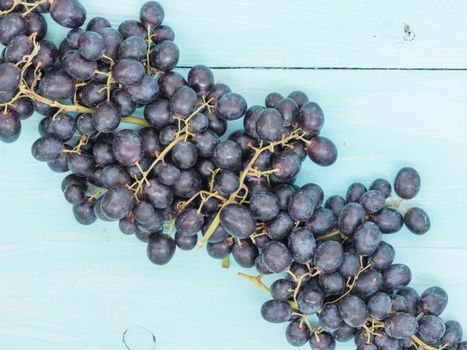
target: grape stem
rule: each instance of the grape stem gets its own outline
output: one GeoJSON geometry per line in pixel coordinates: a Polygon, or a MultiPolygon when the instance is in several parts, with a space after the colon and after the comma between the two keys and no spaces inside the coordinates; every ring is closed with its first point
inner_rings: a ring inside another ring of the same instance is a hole
{"type": "MultiPolygon", "coordinates": [[[[262,153],[268,150],[273,153],[275,147],[280,145],[284,146],[293,140],[304,140],[305,133],[299,128],[297,128],[288,135],[283,137],[281,140],[272,142],[264,146],[261,140],[259,147],[255,147],[250,144],[250,148],[255,149],[255,153],[245,168],[241,173],[239,179],[239,186],[222,205],[207,230],[202,240],[197,247],[202,248],[208,241],[220,223],[220,214],[223,208],[229,204],[233,203],[237,203],[237,199],[240,198],[240,204],[245,201],[248,194],[248,189],[245,183],[247,176],[251,175],[256,176],[267,175],[278,170],[274,169],[270,171],[260,172],[254,168],[254,164],[262,153]],[[241,196],[239,195],[243,190],[244,192],[241,196]]],[[[313,142],[308,140],[307,140],[307,142],[313,142]]]]}
{"type": "Polygon", "coordinates": [[[262,278],[265,276],[261,274],[255,277],[250,275],[239,272],[238,271],[237,275],[248,280],[265,292],[268,293],[270,292],[270,289],[262,282],[262,278]]]}

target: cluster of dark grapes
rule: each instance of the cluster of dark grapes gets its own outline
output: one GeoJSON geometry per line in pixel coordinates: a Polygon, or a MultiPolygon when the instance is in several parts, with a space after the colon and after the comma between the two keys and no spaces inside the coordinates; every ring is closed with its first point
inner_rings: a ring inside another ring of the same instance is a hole
{"type": "Polygon", "coordinates": [[[115,30],[106,18],[94,17],[84,26],[87,10],[76,0],[6,0],[0,2],[0,42],[5,46],[0,63],[0,140],[13,143],[21,133],[21,121],[36,112],[44,117],[39,124],[40,138],[32,145],[32,154],[36,159],[47,163],[51,170],[62,173],[70,172],[62,182],[62,190],[79,224],[90,225],[97,220],[118,221],[121,232],[147,242],[147,255],[154,264],[163,265],[171,260],[177,248],[187,250],[205,246],[209,255],[229,266],[231,256],[243,268],[256,268],[260,276],[241,275],[272,295],[261,309],[263,317],[272,323],[290,322],[286,332],[287,340],[295,347],[309,342],[312,349],[334,349],[336,342],[354,338],[359,350],[413,349],[419,350],[450,349],[466,350],[467,344],[462,342],[462,327],[455,321],[443,322],[439,316],[447,304],[447,293],[439,287],[431,287],[420,296],[409,286],[411,271],[406,265],[394,263],[395,249],[382,240],[382,235],[398,232],[404,225],[415,234],[425,234],[430,228],[430,219],[422,208],[405,206],[420,190],[421,178],[414,168],[402,168],[397,175],[393,186],[385,179],[376,179],[368,189],[361,183],[351,184],[345,197],[334,195],[325,200],[322,188],[314,182],[299,186],[294,183],[306,157],[321,166],[330,166],[336,161],[338,152],[333,142],[320,134],[324,123],[324,111],[302,91],[295,91],[285,97],[278,93],[269,93],[263,106],[248,107],[244,98],[222,83],[216,83],[212,71],[204,65],[194,66],[185,77],[174,71],[180,56],[173,29],[163,23],[165,15],[160,3],[151,0],[142,6],[139,20],[126,20],[115,30]],[[47,27],[45,13],[70,31],[58,47],[46,39],[47,27]],[[228,122],[242,118],[244,127],[223,138],[228,122]],[[264,274],[287,273],[268,288],[262,281],[264,274]],[[133,124],[132,128],[122,128],[122,123],[133,124]],[[139,111],[144,114],[144,119],[133,115],[139,111]]]}
{"type": "MultiPolygon", "coordinates": [[[[261,312],[264,319],[273,323],[289,322],[286,331],[286,338],[292,346],[301,346],[309,342],[312,349],[321,350],[335,349],[336,341],[344,342],[354,338],[357,349],[366,350],[391,349],[466,349],[467,342],[462,342],[463,333],[461,325],[455,321],[444,322],[439,316],[444,310],[448,301],[447,293],[440,287],[430,287],[420,295],[409,286],[412,276],[411,270],[404,264],[394,263],[395,251],[393,247],[382,240],[382,235],[399,231],[404,223],[414,234],[425,234],[430,228],[429,216],[422,209],[414,207],[407,210],[402,208],[401,202],[415,197],[420,189],[420,175],[412,168],[403,168],[398,172],[393,187],[400,200],[391,197],[392,185],[385,179],[376,179],[368,191],[363,184],[355,183],[350,186],[345,197],[331,195],[322,207],[317,208],[311,218],[302,225],[289,228],[289,233],[279,241],[271,241],[266,244],[256,266],[261,274],[257,277],[242,275],[269,293],[273,298],[262,305],[261,312]],[[261,281],[262,276],[274,272],[285,272],[286,276],[279,278],[268,288],[261,281]]],[[[324,197],[320,191],[320,206],[324,197]]]]}

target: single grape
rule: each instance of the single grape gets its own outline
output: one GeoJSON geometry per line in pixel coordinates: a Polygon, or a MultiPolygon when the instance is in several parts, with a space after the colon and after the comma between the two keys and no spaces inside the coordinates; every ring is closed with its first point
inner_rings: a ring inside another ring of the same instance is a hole
{"type": "Polygon", "coordinates": [[[335,163],[336,159],[337,161],[338,152],[336,147],[332,141],[324,137],[315,137],[307,146],[307,152],[310,159],[317,164],[321,166],[329,166],[335,163]]]}
{"type": "Polygon", "coordinates": [[[391,185],[388,181],[384,179],[379,178],[373,181],[373,182],[369,188],[371,190],[377,190],[383,193],[384,197],[387,198],[391,195],[392,190],[392,186],[391,185]]]}
{"type": "Polygon", "coordinates": [[[402,228],[403,222],[403,218],[399,211],[393,208],[385,207],[380,211],[371,215],[370,220],[375,223],[379,226],[382,232],[387,234],[392,233],[398,232],[402,228]]]}
{"type": "Polygon", "coordinates": [[[47,162],[52,161],[58,158],[61,154],[64,147],[63,141],[52,135],[43,136],[34,142],[31,149],[33,157],[37,160],[47,162]]]}
{"type": "Polygon", "coordinates": [[[111,27],[111,23],[106,19],[102,17],[93,17],[88,23],[86,27],[87,32],[88,31],[92,31],[97,32],[102,29],[104,28],[111,27]]]}
{"type": "Polygon", "coordinates": [[[337,224],[337,219],[332,210],[331,209],[321,208],[316,209],[313,214],[311,218],[306,222],[305,226],[315,235],[323,235],[330,232],[336,228],[337,224]]]}
{"type": "Polygon", "coordinates": [[[134,198],[132,193],[128,188],[121,186],[123,187],[114,187],[110,189],[102,196],[101,209],[104,215],[111,220],[118,220],[126,216],[133,206],[134,202],[134,198]]]}
{"type": "Polygon", "coordinates": [[[291,217],[296,221],[305,222],[311,218],[313,214],[314,210],[314,205],[311,197],[306,190],[301,190],[294,193],[291,198],[289,202],[288,212],[291,217]]]}
{"type": "Polygon", "coordinates": [[[249,237],[256,229],[256,221],[251,211],[247,208],[237,204],[229,204],[223,208],[220,215],[221,225],[233,236],[241,239],[249,237]]]}
{"type": "Polygon", "coordinates": [[[394,184],[394,188],[396,192],[401,198],[406,199],[411,199],[415,197],[419,193],[421,184],[421,180],[418,173],[415,169],[408,167],[400,169],[396,177],[394,184]]]}
{"type": "Polygon", "coordinates": [[[188,251],[193,249],[196,247],[198,240],[198,235],[188,236],[186,236],[178,232],[176,232],[175,237],[176,246],[181,249],[184,250],[188,251]]]}
{"type": "Polygon", "coordinates": [[[32,61],[33,65],[37,67],[40,61],[41,69],[47,69],[52,67],[55,63],[58,57],[58,50],[55,44],[48,40],[41,40],[40,46],[38,54],[34,57],[32,61]]]}
{"type": "Polygon", "coordinates": [[[383,277],[384,281],[383,283],[383,287],[386,291],[390,291],[399,289],[406,286],[410,283],[412,276],[411,271],[407,265],[401,264],[392,264],[391,266],[383,271],[383,277]]]}
{"type": "Polygon", "coordinates": [[[398,295],[402,296],[407,300],[408,304],[408,313],[409,313],[416,316],[418,312],[417,309],[417,305],[419,297],[419,295],[413,288],[409,287],[404,287],[399,289],[396,293],[398,295]]]}
{"type": "Polygon", "coordinates": [[[290,323],[286,329],[286,338],[289,343],[294,346],[301,346],[307,343],[311,336],[311,333],[307,325],[299,321],[295,321],[290,323]]]}
{"type": "Polygon", "coordinates": [[[224,120],[229,121],[236,120],[240,118],[246,113],[247,109],[247,103],[245,99],[240,95],[236,93],[228,92],[221,97],[217,102],[217,107],[216,111],[218,116],[224,120]]]}
{"type": "Polygon", "coordinates": [[[338,217],[337,225],[341,233],[347,236],[353,235],[358,228],[366,221],[366,213],[364,209],[361,205],[357,203],[351,202],[346,205],[341,211],[338,217]]]}
{"type": "Polygon", "coordinates": [[[383,292],[377,292],[370,297],[367,302],[369,316],[377,320],[382,321],[389,317],[392,311],[392,301],[391,297],[387,294],[383,292]]]}
{"type": "Polygon", "coordinates": [[[207,66],[203,65],[198,65],[191,68],[188,74],[188,83],[191,88],[200,96],[207,96],[214,88],[214,76],[211,70],[207,66]]]}
{"type": "Polygon", "coordinates": [[[282,301],[286,301],[292,297],[293,296],[294,288],[294,283],[286,279],[279,279],[272,283],[272,284],[270,288],[271,295],[275,300],[282,301]]]}
{"type": "Polygon", "coordinates": [[[426,316],[422,316],[418,321],[418,327],[417,336],[423,341],[429,345],[434,346],[441,340],[446,331],[446,326],[441,318],[433,315],[428,315],[426,316]]]}
{"type": "Polygon", "coordinates": [[[281,114],[277,110],[270,108],[268,108],[261,111],[258,116],[257,125],[256,129],[259,137],[263,140],[267,142],[279,141],[282,137],[284,129],[284,120],[281,114]]]}
{"type": "Polygon", "coordinates": [[[21,123],[20,119],[19,114],[12,110],[10,110],[0,113],[0,140],[3,142],[10,143],[15,142],[19,138],[21,131],[21,123]]]}
{"type": "Polygon", "coordinates": [[[273,157],[272,162],[272,167],[274,170],[274,175],[280,180],[287,182],[292,182],[295,178],[299,172],[301,168],[301,162],[299,156],[291,150],[287,149],[281,152],[273,157]]]}
{"type": "Polygon", "coordinates": [[[463,335],[463,331],[462,327],[459,322],[451,320],[445,323],[446,330],[441,340],[441,344],[445,345],[449,348],[455,347],[458,344],[462,342],[463,335]]]}
{"type": "Polygon", "coordinates": [[[235,261],[239,265],[244,268],[250,268],[254,266],[257,258],[259,254],[258,248],[249,240],[242,240],[233,244],[232,255],[235,261]]]}
{"type": "Polygon", "coordinates": [[[374,269],[383,270],[390,266],[394,260],[395,256],[395,251],[393,247],[389,244],[383,241],[378,245],[378,247],[375,251],[368,259],[374,269]]]}
{"type": "Polygon", "coordinates": [[[152,236],[151,235],[147,248],[147,253],[149,258],[152,263],[159,265],[164,265],[168,263],[173,257],[175,253],[176,248],[176,244],[174,239],[166,235],[157,234],[152,236]]]}
{"type": "Polygon", "coordinates": [[[142,5],[139,16],[141,23],[147,28],[154,28],[159,27],[162,23],[164,19],[165,15],[163,7],[159,3],[155,1],[149,1],[142,5]]]}
{"type": "Polygon", "coordinates": [[[293,99],[289,98],[284,98],[277,103],[274,108],[280,113],[283,118],[283,125],[287,127],[294,125],[297,122],[299,114],[299,109],[297,104],[293,99]]]}
{"type": "Polygon", "coordinates": [[[177,217],[175,221],[175,226],[178,232],[184,235],[189,236],[196,235],[200,231],[204,224],[204,216],[192,208],[187,208],[180,212],[177,217]]]}
{"type": "Polygon", "coordinates": [[[293,258],[296,262],[304,264],[309,263],[312,259],[315,253],[316,246],[316,242],[312,232],[305,228],[295,228],[292,232],[288,238],[288,247],[291,254],[293,258]]]}
{"type": "Polygon", "coordinates": [[[412,232],[420,235],[426,233],[431,228],[431,223],[429,218],[426,212],[422,209],[417,207],[413,207],[408,210],[404,215],[404,222],[408,229],[412,232]]]}
{"type": "Polygon", "coordinates": [[[129,86],[125,86],[125,90],[133,101],[137,104],[146,105],[154,101],[157,97],[159,91],[159,87],[157,82],[154,78],[147,75],[144,75],[143,79],[138,83],[129,86]]]}
{"type": "Polygon", "coordinates": [[[269,94],[268,94],[265,99],[265,104],[266,108],[274,108],[278,102],[284,98],[280,93],[274,92],[269,94]]]}
{"type": "Polygon", "coordinates": [[[263,250],[263,259],[265,264],[271,272],[279,273],[284,271],[289,268],[292,263],[292,255],[288,249],[282,242],[272,241],[267,243],[263,250]]]}
{"type": "Polygon", "coordinates": [[[294,222],[290,216],[285,212],[281,211],[275,218],[269,221],[265,224],[267,234],[271,239],[276,240],[281,240],[287,237],[292,231],[294,227],[294,222]]]}
{"type": "Polygon", "coordinates": [[[230,140],[220,142],[215,146],[213,154],[213,160],[217,166],[223,169],[228,170],[234,170],[241,165],[242,156],[242,152],[240,147],[235,141],[230,140]]]}
{"type": "Polygon", "coordinates": [[[94,212],[94,205],[91,203],[87,201],[81,203],[74,206],[73,207],[73,213],[75,218],[80,224],[85,225],[90,225],[94,223],[97,219],[97,218],[94,212]]]}
{"type": "Polygon", "coordinates": [[[6,62],[10,62],[15,64],[23,60],[24,56],[30,55],[34,48],[33,42],[25,35],[19,35],[10,40],[4,51],[4,57],[6,62]]]}
{"type": "Polygon", "coordinates": [[[430,287],[423,292],[420,297],[418,301],[418,307],[419,311],[424,313],[433,315],[438,316],[443,312],[447,305],[448,301],[448,296],[446,292],[442,288],[438,287],[430,287]]]}
{"type": "Polygon", "coordinates": [[[192,167],[196,164],[198,157],[198,152],[196,146],[192,143],[188,141],[184,141],[176,144],[173,148],[171,153],[171,157],[174,164],[177,168],[182,169],[188,169],[192,167]]]}
{"type": "Polygon", "coordinates": [[[288,96],[288,98],[290,98],[295,101],[295,102],[300,110],[304,104],[308,103],[309,99],[307,95],[303,92],[301,91],[297,91],[299,90],[291,92],[288,96]]]}
{"type": "Polygon", "coordinates": [[[111,102],[106,101],[99,104],[94,111],[92,115],[92,119],[95,127],[97,131],[104,133],[108,133],[113,131],[117,128],[120,123],[121,116],[118,108],[111,102]]]}
{"type": "Polygon", "coordinates": [[[365,304],[361,299],[356,296],[352,295],[347,295],[341,300],[338,305],[339,311],[343,321],[349,326],[359,328],[367,322],[368,314],[368,310],[365,304]]]}
{"type": "Polygon", "coordinates": [[[160,93],[161,97],[166,99],[170,99],[174,92],[179,88],[183,86],[187,86],[188,84],[185,79],[182,75],[176,72],[170,71],[172,72],[163,72],[160,76],[158,80],[160,87],[160,93]]]}
{"type": "Polygon", "coordinates": [[[88,61],[80,54],[78,50],[70,50],[63,55],[62,59],[63,67],[68,74],[72,77],[77,80],[91,80],[96,73],[97,67],[97,63],[94,61],[88,61]]]}
{"type": "Polygon", "coordinates": [[[157,69],[164,72],[170,71],[175,68],[179,60],[180,54],[179,48],[176,44],[171,41],[164,41],[156,45],[155,50],[151,54],[150,61],[152,66],[157,69]]]}
{"type": "Polygon", "coordinates": [[[150,179],[148,185],[144,189],[144,193],[153,206],[158,209],[164,209],[170,207],[173,201],[174,195],[174,190],[170,187],[165,185],[158,179],[150,179]]]}
{"type": "Polygon", "coordinates": [[[0,43],[6,46],[12,39],[19,35],[23,35],[27,34],[28,28],[27,22],[25,18],[18,12],[12,12],[7,14],[0,17],[0,43]]]}
{"type": "Polygon", "coordinates": [[[374,253],[380,244],[382,235],[381,231],[377,225],[371,222],[365,222],[356,230],[353,236],[353,245],[357,254],[361,256],[368,256],[374,253]]]}
{"type": "Polygon", "coordinates": [[[39,83],[39,88],[45,97],[55,101],[65,100],[72,97],[75,92],[75,86],[73,78],[67,74],[64,70],[60,69],[56,69],[44,75],[41,79],[39,83]]]}
{"type": "Polygon", "coordinates": [[[276,196],[272,193],[268,191],[261,191],[253,194],[250,199],[249,207],[255,217],[259,220],[263,221],[267,221],[271,220],[276,217],[280,210],[278,200],[276,196]]]}
{"type": "Polygon", "coordinates": [[[247,111],[243,120],[243,124],[245,132],[251,137],[255,139],[259,139],[260,138],[257,132],[257,122],[260,112],[266,109],[262,106],[256,105],[250,107],[247,111]]]}
{"type": "Polygon", "coordinates": [[[319,274],[319,284],[322,289],[325,293],[326,297],[342,295],[346,288],[346,282],[342,276],[337,272],[326,274],[319,274]]]}
{"type": "Polygon", "coordinates": [[[153,32],[154,36],[153,41],[157,44],[164,41],[174,41],[175,39],[175,34],[172,28],[168,26],[164,25],[161,25],[156,28],[155,28],[153,32]]]}
{"type": "Polygon", "coordinates": [[[360,260],[358,256],[349,252],[345,252],[343,257],[343,261],[341,265],[338,270],[339,274],[346,278],[352,277],[356,275],[359,271],[360,269],[360,260]]]}
{"type": "Polygon", "coordinates": [[[269,300],[262,305],[261,310],[262,317],[267,321],[273,323],[282,323],[287,321],[291,318],[292,314],[292,309],[288,303],[286,302],[274,300],[269,300]]]}
{"type": "Polygon", "coordinates": [[[231,239],[226,239],[226,240],[219,242],[214,243],[208,242],[207,245],[207,251],[210,256],[215,259],[222,259],[229,255],[231,253],[232,249],[233,243],[231,239]]]}
{"type": "Polygon", "coordinates": [[[183,198],[190,198],[194,195],[201,189],[202,185],[201,181],[201,177],[198,172],[191,169],[189,170],[182,170],[179,177],[177,182],[174,184],[173,189],[176,195],[183,198]]]}
{"type": "Polygon", "coordinates": [[[143,24],[135,20],[125,20],[119,25],[118,30],[118,31],[124,39],[125,39],[132,36],[138,36],[144,39],[148,38],[147,37],[147,30],[143,24]]]}
{"type": "Polygon", "coordinates": [[[117,62],[112,68],[112,77],[116,82],[125,86],[133,85],[138,83],[142,80],[145,75],[145,70],[143,65],[138,61],[134,59],[122,59],[117,62]]]}
{"type": "Polygon", "coordinates": [[[377,270],[371,268],[362,272],[357,280],[354,285],[353,292],[357,295],[363,298],[370,296],[380,290],[381,290],[383,283],[383,278],[381,273],[377,270]]]}
{"type": "Polygon", "coordinates": [[[50,130],[54,135],[63,140],[66,141],[72,138],[76,131],[76,120],[70,114],[60,113],[51,119],[50,126],[50,130]]]}
{"type": "Polygon", "coordinates": [[[319,324],[322,329],[327,332],[334,332],[338,330],[342,322],[342,319],[339,312],[338,308],[336,304],[328,304],[323,307],[322,311],[318,314],[319,320],[319,324]]]}
{"type": "Polygon", "coordinates": [[[76,28],[81,27],[84,23],[86,19],[86,10],[81,4],[78,0],[54,0],[51,4],[49,9],[52,19],[56,22],[62,26],[69,28],[76,28]]]}
{"type": "Polygon", "coordinates": [[[305,131],[308,136],[313,136],[319,134],[320,131],[324,124],[324,120],[325,120],[323,112],[319,105],[313,102],[308,102],[302,106],[298,117],[298,121],[301,129],[305,131]]]}
{"type": "Polygon", "coordinates": [[[106,27],[99,30],[98,29],[98,33],[104,38],[106,46],[105,55],[109,57],[115,61],[118,59],[118,51],[123,39],[119,31],[110,27],[106,27]]]}
{"type": "Polygon", "coordinates": [[[359,183],[354,183],[348,188],[346,196],[346,200],[348,203],[353,202],[360,202],[361,196],[367,192],[366,188],[363,184],[359,183]]]}
{"type": "Polygon", "coordinates": [[[319,270],[324,273],[331,273],[336,271],[341,265],[343,261],[344,255],[343,249],[341,244],[335,241],[326,241],[318,245],[314,255],[314,259],[315,267],[319,270]]]}
{"type": "Polygon", "coordinates": [[[87,60],[91,61],[95,61],[102,57],[105,51],[105,40],[101,35],[96,32],[92,31],[86,31],[80,35],[78,45],[78,49],[81,55],[87,60]]]}
{"type": "Polygon", "coordinates": [[[383,193],[377,190],[368,190],[370,191],[364,193],[360,198],[359,202],[363,207],[366,211],[367,213],[371,214],[375,213],[379,211],[384,208],[385,202],[385,197],[383,193]]]}
{"type": "Polygon", "coordinates": [[[322,308],[324,301],[324,295],[322,291],[318,289],[311,285],[306,285],[298,295],[297,300],[297,304],[300,311],[306,314],[314,314],[322,308]]]}
{"type": "Polygon", "coordinates": [[[357,330],[354,328],[349,326],[344,322],[342,322],[338,330],[332,333],[335,339],[336,340],[340,342],[345,342],[350,340],[355,334],[357,330]]]}
{"type": "Polygon", "coordinates": [[[324,332],[323,332],[316,336],[311,336],[310,341],[310,346],[312,350],[334,350],[336,346],[335,341],[331,334],[324,332]]]}
{"type": "Polygon", "coordinates": [[[331,209],[336,217],[337,218],[340,214],[342,210],[345,206],[347,204],[345,199],[341,196],[337,195],[333,195],[326,200],[325,204],[325,208],[331,209]]]}
{"type": "Polygon", "coordinates": [[[88,176],[94,168],[94,162],[92,156],[89,152],[85,152],[81,151],[80,153],[69,153],[67,164],[71,172],[79,176],[88,176]]]}

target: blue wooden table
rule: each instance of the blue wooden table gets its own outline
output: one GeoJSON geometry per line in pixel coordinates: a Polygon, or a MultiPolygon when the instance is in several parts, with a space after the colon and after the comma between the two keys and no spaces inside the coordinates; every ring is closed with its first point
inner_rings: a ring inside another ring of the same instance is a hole
{"type": "MultiPolygon", "coordinates": [[[[367,183],[380,176],[392,179],[399,168],[408,165],[416,167],[423,177],[422,191],[414,203],[426,208],[432,219],[432,229],[426,236],[415,236],[404,230],[397,235],[384,237],[397,248],[397,261],[411,266],[414,287],[420,290],[432,285],[440,285],[449,293],[450,301],[444,317],[456,319],[467,327],[467,235],[464,225],[467,207],[467,25],[465,19],[467,3],[461,0],[363,1],[281,1],[277,0],[197,1],[165,0],[167,23],[174,27],[182,54],[180,67],[202,63],[215,67],[216,78],[246,96],[250,105],[261,103],[268,92],[277,91],[286,94],[295,89],[305,90],[324,109],[327,119],[323,133],[336,141],[341,156],[335,166],[321,169],[307,161],[298,183],[318,182],[328,194],[342,193],[353,180],[367,183]]],[[[126,329],[131,350],[152,350],[151,332],[157,337],[157,350],[249,349],[262,350],[291,349],[284,337],[284,326],[268,324],[261,319],[259,308],[267,296],[236,276],[238,265],[226,271],[203,251],[179,252],[169,266],[157,267],[147,261],[145,245],[131,237],[124,237],[115,225],[102,223],[88,227],[78,226],[60,191],[62,175],[51,173],[47,166],[32,159],[30,147],[37,134],[38,116],[26,121],[21,139],[15,145],[0,144],[0,223],[0,348],[15,350],[109,350],[126,349],[121,338],[126,329]]],[[[124,19],[136,18],[143,0],[102,1],[82,0],[90,16],[104,15],[115,25],[124,19]]],[[[50,24],[51,37],[57,41],[66,31],[50,24]]],[[[353,349],[353,343],[337,345],[339,349],[353,349]]]]}

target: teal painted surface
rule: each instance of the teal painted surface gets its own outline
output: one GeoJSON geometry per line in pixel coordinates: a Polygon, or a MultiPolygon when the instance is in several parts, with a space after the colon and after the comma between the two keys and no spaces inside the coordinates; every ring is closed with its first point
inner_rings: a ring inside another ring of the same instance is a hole
{"type": "MultiPolygon", "coordinates": [[[[13,145],[0,144],[0,214],[0,340],[2,349],[69,350],[123,350],[122,335],[127,328],[144,327],[154,333],[160,350],[250,349],[261,350],[291,349],[284,337],[284,326],[268,324],[261,319],[258,309],[267,296],[234,274],[240,270],[234,263],[230,270],[221,270],[220,263],[208,257],[205,251],[179,252],[168,266],[156,267],[147,261],[144,245],[134,238],[121,236],[115,224],[99,224],[84,228],[73,221],[71,208],[62,198],[60,183],[63,175],[51,173],[46,165],[33,161],[29,149],[37,134],[36,127],[40,118],[36,116],[25,122],[22,138],[13,145]]],[[[431,215],[433,227],[429,234],[419,237],[405,230],[394,236],[384,237],[397,248],[397,261],[411,266],[414,286],[419,290],[435,284],[446,288],[451,298],[444,317],[456,319],[467,326],[467,238],[463,225],[466,210],[467,184],[467,72],[425,71],[366,71],[215,70],[216,77],[247,97],[249,104],[261,103],[266,93],[276,90],[285,94],[301,88],[323,107],[327,119],[323,133],[336,141],[340,151],[339,163],[329,168],[319,168],[306,161],[299,183],[318,182],[328,195],[344,192],[352,181],[368,182],[379,176],[392,178],[401,166],[410,165],[419,169],[423,180],[422,191],[414,204],[422,205],[431,215]]],[[[208,63],[215,66],[260,65],[442,67],[466,66],[465,35],[467,26],[461,14],[466,2],[413,1],[387,8],[379,2],[354,1],[353,6],[331,1],[326,5],[304,0],[285,5],[282,1],[191,2],[171,0],[163,3],[167,10],[168,23],[174,25],[185,64],[208,63]],[[418,35],[411,43],[403,41],[402,25],[405,20],[418,35]],[[372,44],[362,34],[379,33],[372,44]]],[[[105,14],[115,24],[124,18],[135,17],[142,1],[100,2],[85,0],[90,16],[105,14]]],[[[144,333],[136,339],[143,343],[132,350],[147,350],[144,333]]],[[[353,349],[353,343],[337,345],[339,349],[353,349]]]]}

